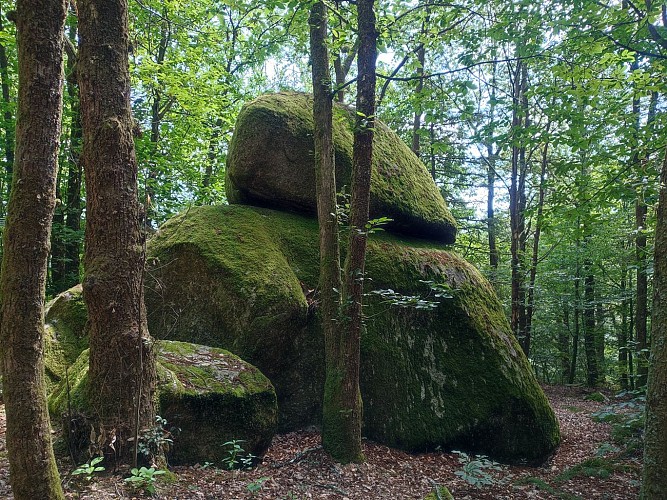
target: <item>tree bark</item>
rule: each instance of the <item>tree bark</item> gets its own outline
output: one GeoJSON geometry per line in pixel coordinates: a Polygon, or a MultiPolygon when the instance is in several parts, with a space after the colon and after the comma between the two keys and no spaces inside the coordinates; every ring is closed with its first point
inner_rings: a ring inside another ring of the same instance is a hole
{"type": "MultiPolygon", "coordinates": [[[[646,421],[644,439],[644,463],[642,479],[641,498],[645,500],[656,500],[663,499],[667,490],[667,444],[667,373],[667,309],[663,307],[654,307],[652,313],[652,345],[647,386],[646,413],[646,421]]],[[[662,168],[655,240],[654,263],[654,289],[653,304],[662,305],[667,302],[667,153],[662,168]]]]}
{"type": "MultiPolygon", "coordinates": [[[[65,226],[68,231],[68,237],[65,242],[65,288],[69,288],[80,282],[79,270],[82,239],[79,235],[81,230],[82,206],[81,190],[82,186],[82,168],[80,159],[82,143],[81,119],[79,93],[76,72],[76,62],[74,57],[68,57],[67,64],[68,76],[66,85],[71,107],[71,119],[69,143],[68,168],[66,195],[65,226]]],[[[74,44],[77,36],[76,23],[70,27],[69,37],[74,44]]]]}
{"type": "Polygon", "coordinates": [[[524,352],[528,357],[530,346],[530,339],[526,338],[525,323],[525,278],[524,274],[525,230],[525,181],[527,170],[524,140],[521,133],[529,124],[527,94],[527,69],[523,61],[518,61],[514,76],[512,134],[512,148],[510,198],[511,259],[511,315],[510,322],[512,331],[519,342],[524,352]]]}
{"type": "Polygon", "coordinates": [[[589,260],[584,261],[584,270],[585,274],[584,281],[584,306],[583,311],[584,343],[587,366],[587,385],[591,387],[597,386],[600,382],[601,376],[601,367],[599,362],[595,313],[595,279],[592,268],[593,263],[589,260]]]}
{"type": "Polygon", "coordinates": [[[88,311],[88,331],[90,340],[89,395],[97,431],[106,458],[127,463],[133,458],[128,439],[136,437],[138,430],[152,426],[154,418],[155,359],[150,337],[147,330],[143,293],[144,246],[137,186],[137,168],[133,140],[128,61],[128,0],[78,0],[80,45],[78,68],[83,134],[82,158],[87,190],[87,214],[85,244],[83,292],[88,311]]]}
{"type": "MultiPolygon", "coordinates": [[[[82,174],[79,160],[81,143],[80,106],[75,72],[76,64],[74,49],[67,51],[66,70],[66,87],[70,112],[69,144],[67,154],[67,173],[64,195],[61,187],[62,181],[59,175],[56,197],[62,201],[56,208],[53,220],[51,262],[51,269],[50,292],[56,294],[68,289],[80,282],[79,273],[81,242],[79,236],[82,212],[81,199],[81,180],[82,174]]],[[[76,41],[76,24],[72,23],[69,28],[69,39],[73,46],[76,41]]]]}
{"type": "MultiPolygon", "coordinates": [[[[548,141],[544,146],[542,153],[537,211],[535,229],[529,275],[528,291],[527,296],[525,314],[525,351],[528,355],[530,351],[530,345],[532,337],[532,321],[534,312],[535,298],[535,289],[539,252],[539,245],[540,241],[543,215],[545,194],[545,182],[548,160],[548,151],[549,145],[548,141]]],[[[551,122],[547,122],[545,133],[548,134],[551,126],[551,122]]]]}
{"type": "Polygon", "coordinates": [[[362,305],[369,206],[376,82],[375,69],[377,51],[376,46],[377,33],[375,23],[374,0],[359,0],[357,4],[359,42],[357,92],[357,116],[354,135],[348,250],[343,273],[343,311],[340,322],[341,334],[340,350],[335,365],[327,367],[324,403],[330,409],[324,416],[328,434],[323,436],[323,445],[335,459],[345,463],[363,461],[361,443],[362,403],[359,387],[360,341],[363,324],[362,305]]]}
{"type": "MultiPolygon", "coordinates": [[[[4,143],[5,165],[4,169],[5,173],[6,196],[9,197],[12,181],[12,175],[15,158],[15,150],[14,137],[15,133],[14,118],[10,108],[11,104],[9,68],[7,53],[5,46],[0,43],[0,86],[2,93],[2,100],[5,109],[3,113],[4,143]]],[[[0,8],[0,31],[3,31],[3,15],[0,8]]]]}
{"type": "Polygon", "coordinates": [[[320,275],[319,280],[321,312],[325,344],[325,369],[326,377],[323,410],[322,442],[325,449],[337,460],[348,461],[345,446],[341,446],[340,421],[341,400],[330,397],[340,382],[339,374],[343,344],[346,340],[344,332],[339,326],[341,278],[334,158],[332,93],[328,51],[326,43],[327,31],[327,8],[323,2],[317,2],[312,5],[310,16],[310,35],[314,104],[313,102],[316,185],[319,231],[320,259],[320,275]]]}
{"type": "Polygon", "coordinates": [[[53,453],[46,397],[44,366],[44,307],[51,224],[55,205],[55,193],[62,110],[62,85],[63,33],[67,4],[61,0],[18,0],[17,5],[17,34],[19,69],[19,87],[16,138],[16,159],[4,240],[3,270],[0,282],[2,297],[0,334],[2,349],[3,394],[7,420],[6,440],[10,467],[10,477],[14,498],[18,500],[57,499],[64,498],[53,453]]]}

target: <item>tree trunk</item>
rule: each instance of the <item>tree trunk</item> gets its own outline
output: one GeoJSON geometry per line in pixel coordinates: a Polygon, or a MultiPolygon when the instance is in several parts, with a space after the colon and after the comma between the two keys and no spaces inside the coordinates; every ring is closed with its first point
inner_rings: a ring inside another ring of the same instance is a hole
{"type": "MultiPolygon", "coordinates": [[[[652,314],[652,346],[647,387],[646,410],[646,421],[644,439],[644,463],[642,479],[641,498],[645,500],[659,500],[664,499],[667,488],[667,443],[667,373],[667,308],[654,306],[652,314]]],[[[660,305],[667,303],[667,153],[662,168],[655,240],[654,265],[654,289],[653,304],[660,305]]]]}
{"type": "MultiPolygon", "coordinates": [[[[0,44],[0,86],[2,93],[2,101],[5,109],[3,113],[4,144],[5,166],[4,165],[6,192],[7,198],[9,197],[12,181],[12,175],[15,158],[14,157],[14,133],[15,135],[14,118],[11,111],[10,81],[9,76],[9,67],[6,49],[4,45],[0,44]]],[[[0,31],[3,31],[3,15],[0,8],[0,31]]]]}
{"type": "Polygon", "coordinates": [[[362,326],[362,304],[369,205],[373,132],[375,108],[375,73],[377,32],[375,26],[374,0],[359,0],[357,4],[358,14],[358,31],[360,40],[358,58],[357,103],[357,117],[354,136],[348,250],[343,273],[343,311],[340,322],[341,336],[337,360],[327,367],[324,404],[329,409],[324,416],[323,427],[327,426],[327,434],[323,436],[323,445],[335,459],[344,463],[363,461],[361,444],[362,402],[359,388],[360,342],[362,326]]]}
{"type": "Polygon", "coordinates": [[[527,69],[524,62],[519,61],[514,75],[512,133],[512,149],[511,172],[510,205],[511,251],[511,316],[510,320],[512,331],[519,342],[524,352],[528,357],[530,346],[530,339],[526,338],[525,323],[525,279],[523,265],[525,246],[525,182],[527,167],[525,155],[526,151],[521,131],[529,125],[527,93],[527,69]]]}
{"type": "MultiPolygon", "coordinates": [[[[572,352],[568,382],[570,384],[574,384],[576,376],[576,369],[578,358],[578,353],[580,334],[580,316],[581,312],[580,301],[580,270],[579,263],[577,262],[575,271],[574,286],[574,329],[572,337],[572,352]]],[[[577,239],[577,247],[580,245],[577,239]]]]}
{"type": "MultiPolygon", "coordinates": [[[[535,287],[537,270],[539,253],[539,246],[541,233],[545,193],[545,182],[548,159],[548,150],[549,144],[545,143],[542,153],[540,177],[538,201],[535,232],[533,239],[533,244],[529,276],[528,290],[526,303],[525,322],[525,352],[528,354],[530,350],[530,344],[532,336],[532,321],[534,312],[535,296],[535,287]]],[[[545,133],[548,134],[551,126],[551,122],[547,122],[545,133]]]]}
{"type": "MultiPolygon", "coordinates": [[[[81,192],[82,184],[82,169],[80,160],[82,141],[81,119],[79,95],[75,66],[76,60],[72,57],[68,57],[67,64],[68,75],[67,82],[67,90],[71,107],[71,119],[68,162],[67,189],[65,219],[65,226],[68,231],[68,236],[65,242],[65,284],[68,289],[80,282],[79,270],[82,239],[79,235],[81,230],[82,204],[81,192]]],[[[70,29],[69,37],[72,42],[76,42],[77,30],[75,24],[70,29]]]]}
{"type": "Polygon", "coordinates": [[[560,380],[562,384],[567,383],[569,375],[570,360],[569,347],[570,328],[569,307],[566,301],[563,301],[562,307],[563,313],[563,321],[562,328],[559,332],[557,340],[558,344],[560,367],[560,380]]]}
{"type": "Polygon", "coordinates": [[[599,384],[601,376],[601,368],[599,364],[598,350],[597,348],[595,310],[594,304],[595,300],[595,280],[592,269],[592,262],[587,259],[584,263],[585,276],[584,279],[584,307],[583,311],[584,335],[584,343],[587,366],[587,385],[593,387],[599,384]]]}
{"type": "Polygon", "coordinates": [[[53,453],[46,397],[44,366],[44,306],[51,223],[55,205],[55,193],[62,110],[62,87],[63,33],[66,10],[65,1],[19,0],[17,4],[17,34],[19,69],[19,90],[16,135],[16,160],[4,239],[4,252],[0,285],[2,297],[0,334],[2,349],[3,394],[7,420],[6,438],[12,488],[15,500],[58,499],[64,498],[53,453]]]}
{"type": "Polygon", "coordinates": [[[488,135],[485,139],[487,157],[486,161],[487,165],[487,230],[489,250],[490,281],[496,290],[499,290],[498,280],[499,252],[497,246],[497,234],[494,205],[495,201],[496,157],[493,145],[494,141],[495,119],[496,91],[496,63],[494,62],[492,66],[491,93],[489,107],[489,125],[490,129],[488,135]]]}
{"type": "Polygon", "coordinates": [[[323,410],[322,442],[325,449],[337,460],[350,461],[346,454],[347,448],[342,441],[340,416],[341,400],[330,397],[340,383],[339,371],[346,339],[343,329],[339,328],[341,277],[334,158],[332,94],[328,50],[326,45],[327,29],[327,9],[324,2],[316,2],[311,9],[310,18],[310,35],[312,70],[314,97],[313,112],[315,128],[314,137],[317,203],[319,228],[320,262],[320,274],[319,283],[321,302],[321,311],[325,345],[325,369],[326,377],[323,410]]]}
{"type": "MultiPolygon", "coordinates": [[[[412,144],[412,151],[418,158],[420,155],[420,140],[422,108],[421,101],[421,96],[424,86],[425,47],[422,42],[417,51],[417,57],[418,63],[417,74],[418,78],[415,90],[415,96],[418,101],[415,107],[415,111],[413,121],[412,144]]],[[[428,16],[427,19],[422,26],[422,35],[424,34],[425,28],[428,21],[428,16]]]]}
{"type": "Polygon", "coordinates": [[[620,374],[619,379],[620,386],[624,390],[629,389],[628,376],[628,316],[629,314],[627,292],[627,268],[623,268],[620,283],[620,293],[622,298],[620,307],[621,323],[618,335],[618,369],[620,374]]]}
{"type": "Polygon", "coordinates": [[[83,131],[83,161],[87,192],[87,209],[83,292],[88,311],[88,330],[90,341],[89,396],[97,430],[106,457],[128,463],[132,458],[132,449],[127,440],[136,437],[139,429],[151,428],[154,419],[155,359],[150,337],[147,330],[143,293],[144,245],[137,185],[137,165],[133,143],[128,61],[128,21],[127,0],[78,0],[80,42],[78,70],[83,131]]]}
{"type": "MultiPolygon", "coordinates": [[[[637,266],[636,287],[636,303],[635,320],[637,351],[637,387],[642,387],[646,385],[648,370],[649,347],[647,334],[648,312],[648,292],[646,219],[647,215],[647,205],[644,199],[643,187],[640,186],[635,204],[635,246],[637,266]]],[[[639,96],[634,96],[632,108],[635,121],[633,125],[638,139],[641,118],[640,101],[639,96]]],[[[647,122],[648,127],[652,127],[655,117],[657,102],[657,93],[654,92],[651,97],[647,122]]],[[[639,170],[641,166],[639,151],[639,144],[637,144],[631,160],[635,169],[639,170]]],[[[647,176],[645,170],[637,172],[641,177],[647,176]]],[[[633,64],[633,69],[638,69],[636,58],[633,64]]]]}

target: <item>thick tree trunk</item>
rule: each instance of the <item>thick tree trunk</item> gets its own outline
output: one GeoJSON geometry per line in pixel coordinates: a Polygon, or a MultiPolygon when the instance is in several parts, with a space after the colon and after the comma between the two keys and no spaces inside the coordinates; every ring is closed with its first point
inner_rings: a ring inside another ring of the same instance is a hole
{"type": "Polygon", "coordinates": [[[329,409],[324,416],[327,433],[323,438],[323,445],[335,459],[344,462],[358,462],[363,460],[361,444],[362,403],[359,387],[360,345],[362,325],[362,304],[369,205],[373,132],[375,108],[375,73],[377,32],[375,26],[374,0],[359,0],[357,4],[359,37],[357,96],[357,118],[354,137],[348,250],[343,273],[343,311],[340,324],[342,331],[338,358],[334,364],[327,366],[324,403],[329,409]]]}
{"type": "MultiPolygon", "coordinates": [[[[663,500],[667,491],[667,473],[667,421],[667,308],[654,306],[652,314],[652,346],[647,388],[646,411],[646,422],[644,438],[644,464],[642,480],[641,498],[645,500],[663,500]]],[[[667,303],[667,153],[662,168],[655,240],[654,265],[654,289],[653,304],[660,305],[667,303]]]]}
{"type": "Polygon", "coordinates": [[[2,351],[3,394],[7,419],[6,438],[13,494],[16,500],[57,499],[64,498],[53,454],[47,406],[44,367],[44,306],[51,223],[55,205],[55,193],[62,106],[62,87],[63,31],[67,4],[61,0],[19,0],[17,4],[17,35],[19,66],[19,88],[16,139],[16,157],[13,186],[8,208],[7,225],[4,236],[4,252],[0,284],[2,297],[0,334],[2,351]]]}
{"type": "Polygon", "coordinates": [[[128,13],[126,0],[78,0],[80,44],[78,70],[83,131],[83,161],[87,191],[87,209],[83,290],[88,312],[88,330],[90,341],[89,394],[98,434],[102,439],[104,455],[127,463],[131,461],[133,451],[127,440],[135,437],[139,429],[152,427],[154,418],[155,358],[147,328],[143,295],[144,244],[137,185],[137,165],[133,142],[128,63],[128,13]]]}

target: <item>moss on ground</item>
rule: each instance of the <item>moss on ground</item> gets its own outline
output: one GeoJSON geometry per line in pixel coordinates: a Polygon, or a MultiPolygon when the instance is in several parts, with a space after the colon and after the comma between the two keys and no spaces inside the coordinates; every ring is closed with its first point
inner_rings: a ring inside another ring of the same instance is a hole
{"type": "MultiPolygon", "coordinates": [[[[313,134],[312,95],[285,92],[262,96],[246,104],[239,115],[233,139],[230,145],[227,164],[227,197],[230,202],[270,207],[314,214],[316,210],[313,159],[313,134]]],[[[383,123],[376,122],[375,131],[370,210],[371,218],[387,217],[394,220],[386,225],[388,231],[417,236],[446,243],[453,243],[456,231],[455,222],[440,193],[425,167],[400,138],[383,123]]],[[[355,115],[353,109],[337,105],[334,109],[334,139],[338,190],[350,185],[352,163],[353,133],[355,115]]]]}
{"type": "MultiPolygon", "coordinates": [[[[426,242],[384,233],[370,238],[367,265],[369,282],[374,289],[391,289],[403,294],[434,298],[428,281],[448,286],[453,297],[440,300],[434,311],[395,307],[376,296],[368,298],[365,330],[362,340],[362,388],[366,435],[385,444],[411,450],[427,450],[438,446],[466,448],[506,461],[539,462],[555,449],[559,441],[558,423],[517,342],[512,338],[500,304],[487,281],[469,264],[456,255],[431,246],[426,242]]],[[[319,422],[323,382],[323,347],[317,307],[318,255],[317,222],[301,216],[259,208],[228,206],[193,208],[165,224],[149,244],[151,266],[146,294],[151,332],[165,337],[222,347],[253,363],[274,383],[278,395],[281,430],[288,430],[319,422]]]]}

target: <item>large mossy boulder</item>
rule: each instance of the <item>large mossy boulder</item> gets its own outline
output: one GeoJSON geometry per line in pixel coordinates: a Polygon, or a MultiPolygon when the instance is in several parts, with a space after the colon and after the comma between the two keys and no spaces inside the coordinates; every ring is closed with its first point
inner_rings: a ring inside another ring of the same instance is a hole
{"type": "Polygon", "coordinates": [[[60,294],[46,304],[45,311],[45,370],[48,390],[51,390],[59,381],[65,377],[65,371],[68,366],[74,363],[82,351],[87,348],[88,342],[84,332],[87,319],[87,309],[83,301],[81,284],[76,286],[60,294]]]}
{"type": "MultiPolygon", "coordinates": [[[[226,189],[229,202],[316,214],[312,102],[312,96],[300,93],[279,93],[262,96],[246,104],[240,112],[228,153],[226,189]]],[[[385,227],[389,231],[424,238],[443,243],[454,243],[456,231],[455,222],[440,193],[425,167],[400,138],[380,121],[376,121],[375,129],[371,185],[370,218],[388,217],[394,220],[385,227]]],[[[336,105],[334,111],[334,134],[337,186],[340,191],[346,185],[349,191],[352,160],[353,132],[355,113],[351,108],[336,105]]]]}
{"type": "MultiPolygon", "coordinates": [[[[221,349],[181,342],[160,341],[156,344],[158,353],[158,412],[168,423],[168,427],[178,429],[173,435],[173,446],[169,458],[172,464],[192,464],[209,462],[221,465],[229,451],[223,444],[238,439],[245,452],[258,457],[266,451],[276,430],[278,413],[276,393],[270,381],[256,368],[230,353],[221,349]]],[[[68,380],[62,380],[49,397],[49,407],[52,417],[61,418],[70,410],[79,415],[86,415],[89,409],[86,394],[88,367],[88,350],[84,350],[69,370],[68,380]]]]}
{"type": "MultiPolygon", "coordinates": [[[[507,321],[490,285],[472,266],[459,257],[419,239],[402,239],[383,232],[369,238],[366,272],[370,290],[387,290],[437,301],[436,308],[397,307],[383,295],[369,295],[362,344],[361,388],[364,404],[364,435],[385,444],[412,451],[454,447],[483,452],[499,460],[537,463],[549,455],[559,443],[558,423],[523,353],[509,331],[507,321]],[[448,291],[445,298],[434,299],[434,286],[448,291]]],[[[226,348],[259,368],[272,381],[277,391],[282,431],[319,423],[324,373],[323,342],[318,311],[318,222],[299,215],[237,205],[193,208],[167,222],[149,244],[149,265],[146,297],[150,329],[168,338],[226,348]]]]}

